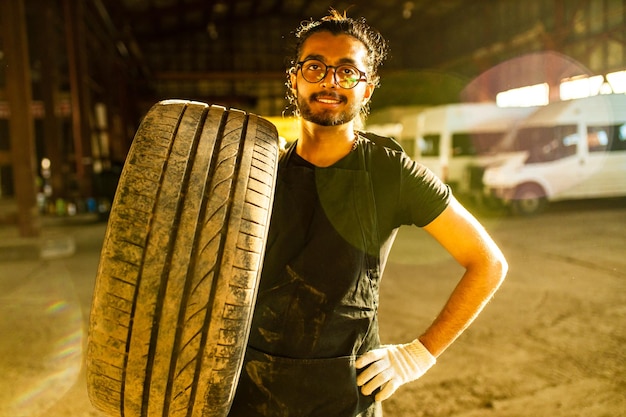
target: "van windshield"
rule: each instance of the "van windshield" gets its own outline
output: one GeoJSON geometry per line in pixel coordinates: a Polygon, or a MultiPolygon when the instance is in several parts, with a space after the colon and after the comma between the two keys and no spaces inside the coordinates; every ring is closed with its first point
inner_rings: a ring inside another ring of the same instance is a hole
{"type": "Polygon", "coordinates": [[[530,163],[545,162],[552,161],[575,155],[579,137],[576,125],[565,125],[563,126],[541,127],[529,127],[518,130],[512,141],[509,141],[497,150],[499,151],[510,152],[524,151],[528,152],[528,158],[526,162],[530,163]]]}

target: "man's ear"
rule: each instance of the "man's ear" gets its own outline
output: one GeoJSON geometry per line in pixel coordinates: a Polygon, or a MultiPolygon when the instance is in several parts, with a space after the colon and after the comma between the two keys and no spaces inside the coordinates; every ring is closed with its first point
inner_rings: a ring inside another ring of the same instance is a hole
{"type": "Polygon", "coordinates": [[[294,67],[289,70],[289,74],[291,87],[292,93],[295,95],[296,90],[297,86],[297,71],[294,67]]]}
{"type": "Polygon", "coordinates": [[[367,83],[366,88],[364,94],[364,104],[368,102],[371,98],[374,92],[375,88],[376,87],[372,84],[367,83]]]}

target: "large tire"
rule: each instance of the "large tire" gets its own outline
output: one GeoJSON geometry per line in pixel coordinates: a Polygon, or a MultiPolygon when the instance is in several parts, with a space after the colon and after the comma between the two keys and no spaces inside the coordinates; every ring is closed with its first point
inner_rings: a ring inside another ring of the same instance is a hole
{"type": "Polygon", "coordinates": [[[272,206],[278,155],[278,137],[275,127],[264,119],[236,110],[194,102],[171,100],[158,103],[148,112],[137,132],[122,173],[108,223],[97,274],[90,320],[86,360],[88,392],[94,406],[111,416],[137,417],[178,416],[192,417],[223,416],[228,413],[243,361],[272,206]]]}

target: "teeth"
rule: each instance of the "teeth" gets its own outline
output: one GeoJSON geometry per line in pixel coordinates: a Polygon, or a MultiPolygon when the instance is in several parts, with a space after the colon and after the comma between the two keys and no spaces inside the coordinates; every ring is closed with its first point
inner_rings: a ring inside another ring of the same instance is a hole
{"type": "Polygon", "coordinates": [[[318,98],[318,102],[319,101],[323,103],[331,104],[338,103],[341,101],[339,100],[332,99],[318,98]]]}

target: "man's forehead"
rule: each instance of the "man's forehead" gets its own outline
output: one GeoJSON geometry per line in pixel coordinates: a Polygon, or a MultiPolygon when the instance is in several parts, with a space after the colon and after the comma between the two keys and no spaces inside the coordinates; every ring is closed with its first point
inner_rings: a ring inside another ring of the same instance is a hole
{"type": "Polygon", "coordinates": [[[308,57],[331,59],[341,62],[356,62],[360,60],[365,61],[367,56],[367,50],[365,46],[359,39],[347,34],[334,34],[330,32],[325,31],[312,34],[302,43],[301,54],[299,58],[304,59],[308,57]]]}

